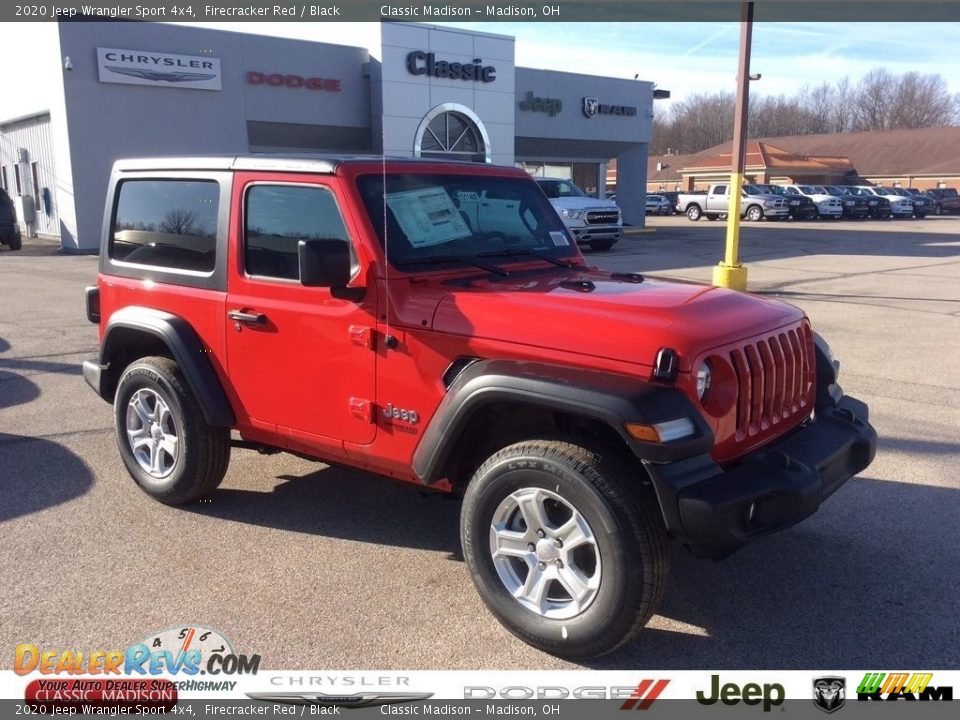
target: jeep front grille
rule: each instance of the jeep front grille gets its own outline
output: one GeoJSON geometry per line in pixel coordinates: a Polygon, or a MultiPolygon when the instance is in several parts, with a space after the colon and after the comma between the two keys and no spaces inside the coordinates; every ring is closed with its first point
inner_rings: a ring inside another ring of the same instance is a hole
{"type": "Polygon", "coordinates": [[[616,224],[619,219],[619,212],[614,210],[615,211],[590,211],[585,214],[585,222],[588,224],[616,224]]]}
{"type": "Polygon", "coordinates": [[[736,373],[738,384],[738,394],[736,434],[738,440],[746,439],[779,424],[810,414],[814,376],[814,361],[812,335],[807,323],[754,340],[730,351],[730,359],[736,373]]]}

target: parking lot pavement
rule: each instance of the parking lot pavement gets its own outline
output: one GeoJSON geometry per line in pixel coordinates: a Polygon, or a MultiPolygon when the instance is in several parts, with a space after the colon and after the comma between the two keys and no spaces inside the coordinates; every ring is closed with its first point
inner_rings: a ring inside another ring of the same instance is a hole
{"type": "MultiPolygon", "coordinates": [[[[286,456],[235,451],[224,486],[207,502],[176,510],[151,501],[129,480],[116,452],[110,408],[85,387],[78,363],[95,352],[97,330],[84,319],[81,289],[95,278],[96,258],[59,256],[30,246],[25,254],[0,251],[0,489],[0,668],[11,668],[13,645],[29,641],[48,648],[108,649],[136,642],[154,630],[190,622],[220,628],[241,652],[262,654],[264,668],[340,669],[413,668],[564,668],[573,666],[528,648],[508,634],[484,609],[470,582],[458,550],[458,503],[375,478],[286,456]]],[[[875,464],[836,493],[817,515],[789,531],[758,541],[720,564],[694,559],[673,547],[671,581],[662,611],[631,646],[590,666],[602,668],[747,668],[960,667],[960,632],[954,616],[960,583],[957,462],[960,452],[960,218],[856,223],[766,223],[743,226],[743,250],[752,289],[802,306],[842,360],[841,381],[848,392],[868,402],[882,442],[875,464]]],[[[589,253],[590,261],[604,268],[705,280],[722,254],[724,226],[679,218],[650,218],[657,231],[624,240],[611,253],[589,253]]]]}

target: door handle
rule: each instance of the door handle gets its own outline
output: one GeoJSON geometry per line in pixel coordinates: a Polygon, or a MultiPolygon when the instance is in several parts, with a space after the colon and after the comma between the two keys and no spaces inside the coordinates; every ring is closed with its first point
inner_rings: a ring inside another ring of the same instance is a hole
{"type": "Polygon", "coordinates": [[[246,313],[239,310],[231,310],[227,312],[228,318],[237,322],[256,325],[262,325],[266,323],[267,319],[266,315],[258,313],[246,313]]]}

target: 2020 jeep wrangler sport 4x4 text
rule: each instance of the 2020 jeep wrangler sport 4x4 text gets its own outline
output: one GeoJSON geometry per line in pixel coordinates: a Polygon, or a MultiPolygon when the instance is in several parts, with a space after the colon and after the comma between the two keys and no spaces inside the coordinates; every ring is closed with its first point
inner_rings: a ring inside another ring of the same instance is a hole
{"type": "Polygon", "coordinates": [[[702,557],[723,558],[753,538],[794,525],[873,459],[877,442],[864,404],[844,395],[837,382],[838,365],[801,311],[785,303],[727,290],[590,268],[541,189],[521,170],[480,165],[372,158],[239,156],[118,161],[109,184],[98,283],[87,290],[87,317],[100,325],[100,357],[83,365],[85,380],[114,407],[119,452],[134,481],[149,495],[166,504],[188,503],[214,490],[225,475],[232,445],[284,450],[462,496],[462,552],[476,587],[491,612],[518,638],[558,656],[581,659],[611,651],[630,639],[655,612],[664,592],[668,569],[667,540],[674,537],[702,557]]]}

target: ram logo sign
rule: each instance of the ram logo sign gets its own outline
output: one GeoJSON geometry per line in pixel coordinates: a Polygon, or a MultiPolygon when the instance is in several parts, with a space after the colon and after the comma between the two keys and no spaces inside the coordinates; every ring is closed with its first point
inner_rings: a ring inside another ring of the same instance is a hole
{"type": "Polygon", "coordinates": [[[951,701],[953,697],[953,686],[930,686],[934,674],[925,672],[915,673],[896,672],[892,673],[866,673],[857,690],[857,701],[894,701],[902,699],[909,701],[951,701]]]}

